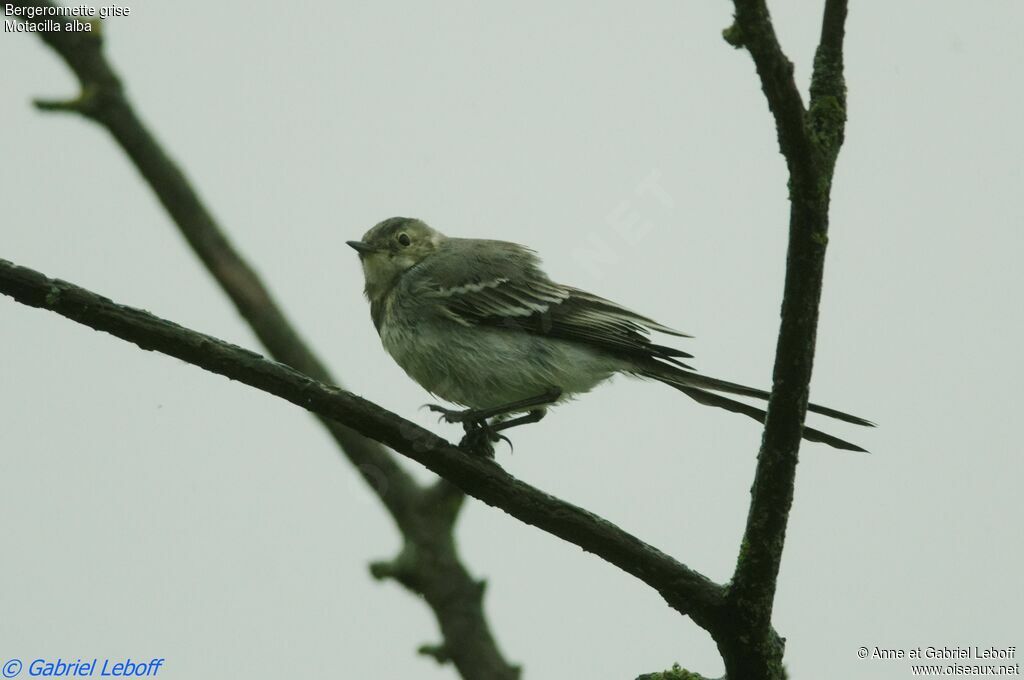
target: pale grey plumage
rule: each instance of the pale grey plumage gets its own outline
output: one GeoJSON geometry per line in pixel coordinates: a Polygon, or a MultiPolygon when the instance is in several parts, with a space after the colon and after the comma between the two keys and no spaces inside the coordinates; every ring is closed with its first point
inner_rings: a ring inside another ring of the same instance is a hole
{"type": "MultiPolygon", "coordinates": [[[[386,350],[413,379],[437,397],[474,409],[487,409],[530,398],[554,389],[560,391],[559,401],[584,393],[619,372],[658,380],[675,387],[697,401],[763,419],[763,411],[707,390],[766,399],[763,391],[697,374],[679,360],[690,357],[689,353],[650,341],[652,331],[678,336],[688,336],[596,295],[551,281],[542,270],[535,252],[518,244],[492,240],[448,238],[415,218],[390,218],[373,227],[360,241],[348,243],[360,252],[372,316],[386,350]]],[[[857,446],[806,427],[804,437],[840,448],[862,450],[857,446]]],[[[859,425],[871,423],[841,412],[812,405],[811,410],[859,425]]]]}

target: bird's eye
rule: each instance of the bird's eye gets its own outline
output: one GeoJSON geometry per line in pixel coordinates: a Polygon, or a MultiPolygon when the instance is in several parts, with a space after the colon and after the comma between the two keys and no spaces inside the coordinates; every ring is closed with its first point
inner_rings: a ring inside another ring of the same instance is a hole
{"type": "Polygon", "coordinates": [[[398,243],[404,247],[411,245],[411,240],[407,233],[402,233],[397,236],[398,243]]]}

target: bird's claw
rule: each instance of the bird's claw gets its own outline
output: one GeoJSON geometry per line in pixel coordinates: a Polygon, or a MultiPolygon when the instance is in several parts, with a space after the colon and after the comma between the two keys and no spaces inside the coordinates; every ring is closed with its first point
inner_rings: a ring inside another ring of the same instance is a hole
{"type": "Polygon", "coordinates": [[[478,411],[472,409],[458,410],[448,409],[435,404],[425,404],[421,407],[439,414],[439,422],[444,422],[452,424],[461,423],[466,433],[460,442],[460,447],[470,452],[490,458],[495,457],[493,443],[504,441],[509,445],[510,450],[514,450],[511,440],[506,436],[494,431],[485,418],[482,418],[478,411]]]}
{"type": "Polygon", "coordinates": [[[457,423],[471,424],[477,421],[475,417],[476,412],[473,409],[459,410],[448,409],[436,404],[425,404],[420,408],[425,408],[433,412],[440,414],[439,418],[439,422],[444,422],[452,424],[457,423]]]}
{"type": "Polygon", "coordinates": [[[511,440],[507,437],[494,431],[486,424],[471,425],[467,423],[465,427],[466,434],[460,442],[460,447],[474,454],[490,458],[495,458],[493,443],[503,440],[510,445],[510,451],[513,447],[511,440]]]}

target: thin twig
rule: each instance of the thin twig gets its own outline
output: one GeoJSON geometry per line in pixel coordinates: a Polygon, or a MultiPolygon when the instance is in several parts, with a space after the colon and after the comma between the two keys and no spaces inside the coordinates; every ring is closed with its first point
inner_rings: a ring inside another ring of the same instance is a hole
{"type": "Polygon", "coordinates": [[[843,49],[847,11],[847,0],[826,0],[820,40],[815,57],[810,90],[811,100],[808,115],[810,133],[814,142],[824,156],[826,164],[825,171],[831,179],[835,161],[844,138],[847,105],[844,72],[843,49]]]}
{"type": "Polygon", "coordinates": [[[793,77],[793,64],[781,49],[764,0],[734,0],[735,14],[735,23],[723,32],[726,40],[735,47],[744,47],[751,55],[770,109],[775,119],[780,149],[786,160],[791,174],[795,179],[803,180],[808,170],[814,166],[813,150],[804,131],[805,110],[801,95],[793,77]]]}
{"type": "Polygon", "coordinates": [[[828,213],[833,167],[842,139],[846,116],[842,53],[846,0],[828,0],[815,64],[810,111],[806,112],[792,76],[791,65],[778,43],[764,0],[734,0],[736,24],[725,33],[731,43],[746,47],[754,61],[779,133],[780,148],[789,166],[791,210],[785,285],[771,396],[744,535],[727,599],[739,634],[730,639],[718,640],[729,676],[753,679],[786,677],[782,666],[783,642],[771,626],[771,617],[789,513],[792,505],[796,468],[812,373],[828,226],[828,213]]]}

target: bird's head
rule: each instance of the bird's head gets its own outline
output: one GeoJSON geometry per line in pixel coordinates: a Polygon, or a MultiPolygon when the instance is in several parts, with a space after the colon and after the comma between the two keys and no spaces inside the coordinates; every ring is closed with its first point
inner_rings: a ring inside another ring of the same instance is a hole
{"type": "Polygon", "coordinates": [[[446,237],[418,219],[402,217],[392,217],[379,223],[372,228],[358,241],[347,241],[348,245],[358,252],[363,268],[365,280],[365,293],[371,301],[377,300],[393,287],[400,276],[436,251],[446,237]]]}

